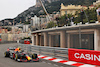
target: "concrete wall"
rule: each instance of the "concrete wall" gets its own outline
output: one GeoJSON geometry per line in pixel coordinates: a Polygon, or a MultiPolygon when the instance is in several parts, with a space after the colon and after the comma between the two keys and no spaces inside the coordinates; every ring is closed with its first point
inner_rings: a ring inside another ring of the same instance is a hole
{"type": "Polygon", "coordinates": [[[8,34],[2,34],[1,37],[2,41],[7,41],[8,39],[8,34]]]}
{"type": "Polygon", "coordinates": [[[16,41],[21,38],[28,37],[28,33],[26,33],[14,34],[8,33],[10,34],[1,34],[1,37],[2,41],[16,41]]]}

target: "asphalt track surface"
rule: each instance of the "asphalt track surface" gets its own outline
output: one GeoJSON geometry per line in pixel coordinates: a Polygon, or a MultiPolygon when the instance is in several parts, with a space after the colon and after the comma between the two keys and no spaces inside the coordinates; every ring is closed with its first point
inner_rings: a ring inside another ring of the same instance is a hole
{"type": "Polygon", "coordinates": [[[12,47],[18,45],[15,43],[11,44],[0,44],[0,67],[71,67],[73,66],[62,65],[64,64],[55,63],[48,61],[40,59],[40,62],[18,62],[9,58],[5,58],[4,55],[5,50],[6,51],[8,47],[12,47]]]}

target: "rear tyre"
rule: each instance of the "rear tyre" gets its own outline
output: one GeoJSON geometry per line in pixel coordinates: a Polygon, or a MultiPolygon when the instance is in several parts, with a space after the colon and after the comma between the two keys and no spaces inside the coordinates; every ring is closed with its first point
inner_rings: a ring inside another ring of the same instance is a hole
{"type": "Polygon", "coordinates": [[[34,59],[38,58],[37,54],[32,54],[32,59],[34,59]]]}

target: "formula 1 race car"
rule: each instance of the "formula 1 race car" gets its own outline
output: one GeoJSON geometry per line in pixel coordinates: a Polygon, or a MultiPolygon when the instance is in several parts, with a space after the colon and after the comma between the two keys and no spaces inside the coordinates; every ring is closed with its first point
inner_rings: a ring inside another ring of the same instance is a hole
{"type": "Polygon", "coordinates": [[[17,48],[13,47],[9,47],[5,53],[4,52],[5,57],[10,57],[11,54],[15,52],[13,51],[17,48]]]}
{"type": "Polygon", "coordinates": [[[38,62],[39,60],[38,56],[36,55],[38,54],[29,54],[24,52],[23,50],[19,52],[17,50],[15,53],[14,49],[15,51],[15,48],[10,48],[12,47],[8,48],[6,52],[4,53],[5,57],[10,57],[10,58],[15,60],[19,62],[38,62]]]}

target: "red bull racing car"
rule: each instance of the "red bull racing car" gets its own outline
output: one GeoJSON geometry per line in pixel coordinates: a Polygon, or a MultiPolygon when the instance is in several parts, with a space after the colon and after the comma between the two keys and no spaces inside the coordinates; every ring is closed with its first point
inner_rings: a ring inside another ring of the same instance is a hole
{"type": "Polygon", "coordinates": [[[39,60],[38,56],[36,55],[38,54],[29,54],[24,52],[23,50],[19,52],[17,51],[13,51],[17,48],[12,47],[14,48],[11,47],[10,48],[9,47],[5,53],[4,52],[5,57],[10,57],[10,58],[15,60],[19,62],[38,62],[39,60]]]}

